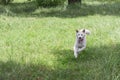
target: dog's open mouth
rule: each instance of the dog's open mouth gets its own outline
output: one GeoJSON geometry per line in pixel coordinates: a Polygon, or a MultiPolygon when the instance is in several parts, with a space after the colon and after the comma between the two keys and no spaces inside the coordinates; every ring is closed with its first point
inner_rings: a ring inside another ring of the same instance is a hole
{"type": "Polygon", "coordinates": [[[83,39],[78,39],[78,41],[79,43],[83,41],[83,39]]]}

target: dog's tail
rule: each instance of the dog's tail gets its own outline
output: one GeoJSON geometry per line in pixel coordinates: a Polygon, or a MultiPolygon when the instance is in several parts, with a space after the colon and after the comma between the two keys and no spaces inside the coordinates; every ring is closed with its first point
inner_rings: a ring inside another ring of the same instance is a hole
{"type": "Polygon", "coordinates": [[[90,35],[91,34],[90,30],[86,29],[81,29],[81,31],[88,35],[90,35]]]}
{"type": "Polygon", "coordinates": [[[89,35],[91,34],[90,30],[85,29],[85,33],[89,35]]]}

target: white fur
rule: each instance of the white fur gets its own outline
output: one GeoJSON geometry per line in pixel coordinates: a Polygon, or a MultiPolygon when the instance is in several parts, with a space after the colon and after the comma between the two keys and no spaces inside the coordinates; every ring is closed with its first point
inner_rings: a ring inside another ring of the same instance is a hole
{"type": "Polygon", "coordinates": [[[76,40],[74,46],[74,55],[76,59],[78,57],[78,53],[79,53],[85,49],[86,47],[86,33],[88,36],[91,32],[89,30],[85,29],[80,29],[82,30],[76,30],[76,40]]]}

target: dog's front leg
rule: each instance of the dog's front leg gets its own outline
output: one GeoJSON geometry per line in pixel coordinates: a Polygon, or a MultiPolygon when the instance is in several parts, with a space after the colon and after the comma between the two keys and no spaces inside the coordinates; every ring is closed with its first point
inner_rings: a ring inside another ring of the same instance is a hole
{"type": "Polygon", "coordinates": [[[74,55],[76,59],[78,56],[78,55],[77,51],[74,51],[74,55]]]}
{"type": "Polygon", "coordinates": [[[76,50],[78,50],[75,46],[74,49],[74,55],[76,59],[78,55],[78,51],[76,50]]]}
{"type": "Polygon", "coordinates": [[[86,48],[86,46],[83,47],[78,49],[78,52],[80,52],[86,48]]]}

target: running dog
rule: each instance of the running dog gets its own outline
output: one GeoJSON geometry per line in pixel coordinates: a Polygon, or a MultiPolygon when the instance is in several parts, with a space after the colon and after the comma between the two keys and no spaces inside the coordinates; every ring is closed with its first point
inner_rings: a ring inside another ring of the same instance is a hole
{"type": "Polygon", "coordinates": [[[76,30],[76,40],[74,46],[74,55],[76,59],[78,57],[78,53],[79,53],[85,49],[86,47],[86,35],[88,35],[92,33],[88,30],[86,29],[82,29],[80,30],[76,30]]]}

